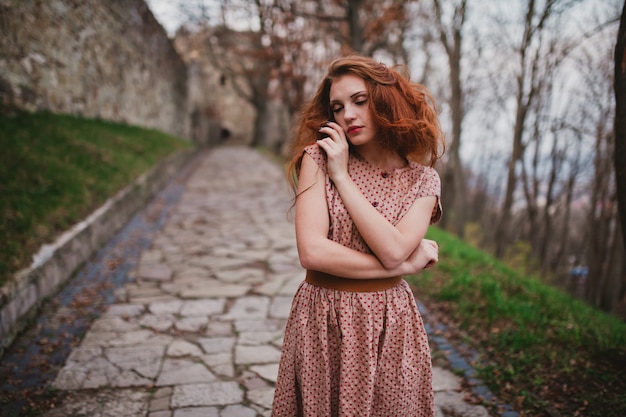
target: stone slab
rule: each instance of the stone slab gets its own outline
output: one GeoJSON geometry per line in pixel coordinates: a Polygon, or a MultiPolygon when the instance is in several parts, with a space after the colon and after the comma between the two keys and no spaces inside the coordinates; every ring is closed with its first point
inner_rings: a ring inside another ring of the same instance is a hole
{"type": "Polygon", "coordinates": [[[196,384],[180,385],[175,387],[174,390],[171,403],[174,408],[212,406],[226,405],[231,404],[240,404],[243,400],[243,393],[236,382],[213,382],[215,383],[196,384]]]}

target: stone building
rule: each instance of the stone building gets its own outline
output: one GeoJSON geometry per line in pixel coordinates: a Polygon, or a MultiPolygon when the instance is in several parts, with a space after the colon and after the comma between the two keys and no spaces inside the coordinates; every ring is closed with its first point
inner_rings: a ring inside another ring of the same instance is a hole
{"type": "Polygon", "coordinates": [[[275,85],[280,82],[275,65],[281,65],[280,57],[269,58],[262,45],[259,32],[236,31],[223,27],[209,27],[190,33],[180,29],[175,38],[175,47],[189,67],[189,104],[192,114],[194,137],[206,138],[210,141],[227,139],[232,142],[241,144],[261,146],[280,154],[282,145],[287,141],[290,125],[290,117],[280,98],[275,92],[275,85]]]}
{"type": "MultiPolygon", "coordinates": [[[[234,80],[235,76],[231,73],[227,73],[228,69],[220,69],[214,63],[207,45],[210,40],[211,36],[216,36],[213,30],[206,29],[191,33],[181,29],[176,35],[174,44],[178,52],[188,67],[188,107],[191,115],[192,137],[198,142],[211,144],[225,141],[242,144],[251,144],[254,132],[254,119],[256,115],[256,109],[245,96],[251,96],[252,92],[248,80],[240,79],[234,80]],[[238,82],[236,87],[233,82],[238,82]]],[[[231,32],[230,36],[236,36],[231,32]]]]}

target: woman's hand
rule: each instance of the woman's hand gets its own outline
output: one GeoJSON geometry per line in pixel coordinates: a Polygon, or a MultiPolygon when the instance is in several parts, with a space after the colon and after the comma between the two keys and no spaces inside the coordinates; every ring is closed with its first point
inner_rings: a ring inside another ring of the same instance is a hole
{"type": "Polygon", "coordinates": [[[409,273],[417,273],[433,266],[438,262],[438,244],[433,240],[423,239],[413,253],[409,257],[406,262],[408,263],[412,272],[409,273]]]}
{"type": "Polygon", "coordinates": [[[329,121],[319,129],[320,133],[328,135],[328,137],[320,139],[316,142],[324,150],[327,156],[327,170],[330,178],[335,182],[345,178],[349,175],[348,172],[349,146],[344,130],[336,123],[329,121]]]}

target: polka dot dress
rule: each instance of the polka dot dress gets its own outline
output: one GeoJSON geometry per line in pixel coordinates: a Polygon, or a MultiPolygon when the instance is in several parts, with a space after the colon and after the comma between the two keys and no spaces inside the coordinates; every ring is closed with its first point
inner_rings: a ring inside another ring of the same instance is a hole
{"type": "MultiPolygon", "coordinates": [[[[399,285],[387,290],[374,292],[351,292],[323,288],[303,282],[295,295],[286,329],[272,412],[272,417],[434,417],[431,362],[427,336],[411,290],[403,280],[399,285]]],[[[394,225],[406,214],[415,198],[440,195],[440,181],[436,170],[413,162],[402,168],[384,172],[358,156],[350,155],[348,172],[371,204],[394,225]]],[[[331,221],[328,238],[365,253],[372,253],[353,224],[332,182],[326,177],[326,192],[331,221]]],[[[316,144],[304,149],[325,172],[325,157],[316,144]]],[[[438,203],[433,212],[431,223],[441,218],[441,209],[438,203]]]]}

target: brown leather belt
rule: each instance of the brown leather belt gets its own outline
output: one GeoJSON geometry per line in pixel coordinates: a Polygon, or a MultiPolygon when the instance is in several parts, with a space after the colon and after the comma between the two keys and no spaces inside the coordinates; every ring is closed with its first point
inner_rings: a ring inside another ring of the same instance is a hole
{"type": "Polygon", "coordinates": [[[397,276],[389,278],[369,279],[352,279],[344,278],[312,270],[307,270],[305,281],[310,284],[330,289],[354,292],[371,292],[387,290],[396,286],[402,281],[402,276],[397,276]]]}

